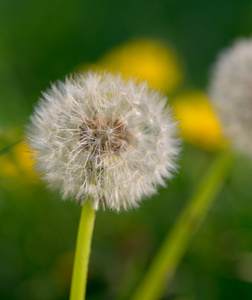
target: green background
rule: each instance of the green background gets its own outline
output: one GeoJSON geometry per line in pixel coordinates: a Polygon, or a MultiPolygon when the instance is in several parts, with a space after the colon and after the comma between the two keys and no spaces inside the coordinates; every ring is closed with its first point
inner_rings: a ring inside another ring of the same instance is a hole
{"type": "MultiPolygon", "coordinates": [[[[211,66],[220,50],[226,47],[239,36],[250,36],[252,29],[252,2],[248,1],[158,0],[154,1],[132,0],[126,1],[104,0],[82,1],[0,0],[0,137],[12,128],[21,128],[26,123],[35,103],[45,89],[57,79],[64,79],[66,75],[82,64],[95,61],[109,49],[130,39],[143,37],[159,39],[173,45],[183,60],[186,72],[184,88],[188,87],[206,89],[211,66]]],[[[55,299],[59,300],[68,299],[73,255],[80,212],[78,205],[69,201],[62,202],[58,194],[47,191],[44,185],[19,187],[13,180],[11,189],[6,187],[6,181],[0,180],[0,299],[23,299],[30,300],[55,299]]],[[[185,144],[180,160],[180,172],[169,184],[169,189],[160,189],[158,195],[142,203],[140,208],[127,212],[117,213],[100,210],[97,215],[91,257],[88,287],[88,299],[128,299],[169,229],[196,186],[198,181],[215,155],[185,144]]],[[[252,299],[252,170],[250,162],[246,158],[237,157],[231,172],[202,226],[193,240],[170,287],[166,290],[162,299],[187,300],[252,299]]],[[[1,139],[1,147],[8,146],[8,141],[1,139]]]]}

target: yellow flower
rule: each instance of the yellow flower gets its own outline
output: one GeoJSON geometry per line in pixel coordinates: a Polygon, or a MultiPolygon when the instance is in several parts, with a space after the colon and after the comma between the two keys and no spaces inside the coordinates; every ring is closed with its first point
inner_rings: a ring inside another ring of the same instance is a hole
{"type": "Polygon", "coordinates": [[[21,174],[22,174],[30,181],[34,182],[38,182],[38,179],[36,174],[33,169],[34,161],[35,161],[32,157],[31,158],[32,154],[29,148],[24,142],[20,142],[20,143],[16,145],[13,149],[13,152],[14,158],[17,164],[21,174]]]}
{"type": "Polygon", "coordinates": [[[173,50],[168,48],[160,42],[144,39],[139,39],[141,40],[131,41],[122,45],[111,49],[93,65],[86,65],[84,69],[90,68],[96,70],[106,69],[107,71],[115,73],[120,72],[124,78],[131,76],[132,77],[136,77],[140,80],[147,81],[149,85],[158,89],[165,93],[169,93],[178,87],[182,79],[183,73],[179,62],[177,56],[173,50]]]}
{"type": "Polygon", "coordinates": [[[21,142],[11,148],[8,152],[0,156],[0,166],[1,164],[0,173],[0,178],[5,180],[14,181],[21,184],[29,183],[36,184],[39,182],[38,178],[36,174],[33,170],[33,160],[31,157],[30,149],[28,147],[24,142],[21,142]]]}
{"type": "Polygon", "coordinates": [[[17,167],[9,157],[7,157],[7,154],[0,156],[0,164],[1,168],[0,173],[0,177],[3,177],[14,178],[19,176],[19,173],[17,167]]]}
{"type": "Polygon", "coordinates": [[[222,129],[220,124],[216,117],[214,112],[209,103],[207,97],[203,92],[199,91],[192,91],[186,94],[178,96],[174,101],[174,109],[176,117],[179,121],[182,136],[186,142],[193,144],[206,150],[216,150],[220,149],[225,146],[227,142],[223,139],[222,134],[222,129]]]}

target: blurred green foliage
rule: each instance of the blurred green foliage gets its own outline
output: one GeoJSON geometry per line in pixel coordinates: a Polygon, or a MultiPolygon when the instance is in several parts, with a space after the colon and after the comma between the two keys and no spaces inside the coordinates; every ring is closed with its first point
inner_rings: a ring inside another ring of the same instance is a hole
{"type": "MultiPolygon", "coordinates": [[[[49,88],[49,82],[62,79],[79,65],[94,62],[110,48],[136,37],[148,37],[162,40],[173,45],[183,59],[186,69],[186,79],[181,89],[188,87],[206,88],[210,67],[220,49],[229,45],[232,40],[239,36],[250,35],[252,31],[252,3],[248,1],[159,0],[155,1],[132,0],[126,1],[104,0],[82,1],[0,0],[0,150],[20,140],[22,125],[28,122],[28,117],[42,90],[49,88]],[[16,133],[7,135],[14,128],[16,133]]],[[[33,300],[68,299],[74,249],[80,212],[78,205],[69,201],[62,202],[58,194],[47,191],[43,184],[20,184],[20,179],[0,177],[0,299],[33,300]]],[[[170,184],[168,189],[160,189],[160,194],[144,202],[139,209],[118,214],[110,211],[97,213],[90,266],[87,298],[91,300],[128,299],[146,267],[207,167],[214,155],[185,144],[180,161],[181,165],[180,172],[170,184]]],[[[252,299],[252,187],[250,183],[252,175],[251,163],[245,158],[238,157],[227,181],[199,232],[195,237],[171,285],[166,291],[163,299],[185,300],[252,299]]]]}

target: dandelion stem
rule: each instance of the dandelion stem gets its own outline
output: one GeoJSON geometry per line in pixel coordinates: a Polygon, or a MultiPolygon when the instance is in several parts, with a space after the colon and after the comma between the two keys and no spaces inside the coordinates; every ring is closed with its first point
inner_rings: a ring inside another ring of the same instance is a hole
{"type": "Polygon", "coordinates": [[[186,250],[194,234],[199,227],[205,216],[208,209],[214,200],[222,185],[223,181],[227,175],[232,163],[233,157],[230,151],[224,150],[226,151],[220,153],[208,170],[200,183],[191,199],[181,213],[173,227],[165,239],[144,278],[133,297],[132,300],[150,300],[159,299],[165,287],[167,287],[171,281],[174,273],[186,250]]]}
{"type": "Polygon", "coordinates": [[[74,263],[72,278],[71,290],[70,295],[70,300],[85,300],[87,277],[88,267],[90,252],[91,243],[94,224],[95,214],[95,210],[92,209],[88,201],[85,201],[82,209],[79,226],[76,247],[74,263]]]}

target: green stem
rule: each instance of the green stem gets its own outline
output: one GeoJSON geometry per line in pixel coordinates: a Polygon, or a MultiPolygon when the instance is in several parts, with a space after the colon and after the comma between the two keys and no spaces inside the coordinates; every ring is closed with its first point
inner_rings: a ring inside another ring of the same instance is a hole
{"type": "Polygon", "coordinates": [[[212,203],[221,187],[223,181],[227,175],[231,166],[233,155],[227,150],[220,153],[208,170],[202,179],[192,198],[189,201],[178,218],[174,226],[168,234],[155,258],[141,283],[133,297],[132,300],[150,300],[159,299],[163,292],[164,288],[168,286],[178,265],[188,246],[194,234],[203,220],[208,209],[212,203]]]}
{"type": "Polygon", "coordinates": [[[94,224],[95,214],[95,210],[92,209],[88,201],[85,201],[82,209],[79,226],[77,240],[73,270],[70,296],[70,300],[85,300],[87,277],[88,267],[90,252],[91,243],[94,224]]]}

